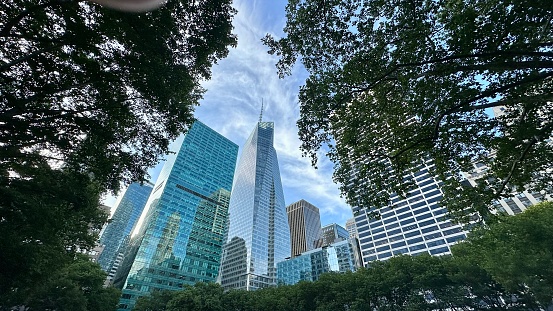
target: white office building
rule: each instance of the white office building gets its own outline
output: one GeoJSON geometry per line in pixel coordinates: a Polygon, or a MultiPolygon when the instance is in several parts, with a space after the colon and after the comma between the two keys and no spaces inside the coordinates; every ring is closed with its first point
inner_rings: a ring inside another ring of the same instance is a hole
{"type": "Polygon", "coordinates": [[[466,232],[461,225],[453,223],[446,215],[446,209],[439,206],[439,202],[442,198],[441,183],[437,178],[430,173],[434,164],[429,159],[413,176],[418,187],[411,191],[405,199],[400,199],[396,194],[390,198],[395,208],[385,207],[380,210],[381,219],[374,219],[369,216],[370,211],[356,207],[352,207],[362,255],[362,259],[365,266],[375,260],[386,260],[393,256],[402,254],[415,255],[426,253],[433,255],[443,255],[451,253],[450,247],[466,237],[466,232]]]}

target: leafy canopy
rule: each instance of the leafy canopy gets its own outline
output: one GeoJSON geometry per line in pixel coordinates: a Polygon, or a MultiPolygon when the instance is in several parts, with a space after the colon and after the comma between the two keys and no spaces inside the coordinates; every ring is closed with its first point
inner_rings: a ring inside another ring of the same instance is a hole
{"type": "Polygon", "coordinates": [[[236,36],[231,34],[234,11],[229,0],[207,1],[169,1],[163,8],[143,14],[125,13],[109,10],[85,1],[55,0],[36,0],[28,1],[6,0],[0,4],[0,167],[4,173],[15,165],[37,157],[48,159],[91,174],[107,189],[118,190],[120,181],[144,181],[146,169],[156,164],[162,155],[168,151],[168,143],[189,126],[193,120],[192,112],[203,92],[199,82],[210,77],[211,65],[228,54],[228,46],[236,45],[236,36]]]}
{"type": "Polygon", "coordinates": [[[522,213],[512,217],[508,216],[500,218],[499,222],[491,224],[487,227],[471,232],[466,240],[452,249],[454,256],[464,258],[473,265],[488,271],[495,281],[502,284],[508,291],[519,292],[521,297],[530,296],[547,306],[553,298],[553,240],[553,202],[543,202],[528,208],[522,213]]]}
{"type": "Polygon", "coordinates": [[[120,294],[120,291],[112,287],[103,288],[103,284],[106,276],[98,264],[92,262],[84,255],[78,255],[70,263],[63,268],[51,274],[49,278],[43,283],[37,284],[35,291],[25,299],[25,304],[26,310],[83,310],[112,311],[116,309],[120,294]]]}
{"type": "Polygon", "coordinates": [[[482,226],[476,231],[470,233],[466,241],[453,246],[453,256],[397,256],[385,261],[374,261],[367,267],[352,273],[339,274],[333,273],[323,274],[316,282],[301,282],[294,285],[250,291],[234,290],[224,292],[221,285],[198,283],[194,286],[188,286],[182,291],[155,292],[150,296],[140,298],[135,308],[136,311],[159,310],[216,311],[221,310],[244,311],[264,310],[317,311],[343,310],[357,311],[419,310],[545,310],[550,306],[553,298],[552,276],[553,258],[551,251],[553,239],[553,202],[546,202],[529,208],[523,213],[510,217],[501,217],[499,221],[489,226],[482,226]]]}
{"type": "Polygon", "coordinates": [[[98,232],[108,217],[98,206],[101,191],[99,185],[90,179],[88,175],[68,170],[54,170],[45,162],[35,167],[23,166],[18,169],[19,178],[9,178],[0,174],[0,248],[0,305],[9,307],[26,303],[26,298],[33,295],[40,285],[48,281],[52,275],[74,261],[75,252],[81,249],[91,249],[98,238],[91,232],[98,232]]]}
{"type": "MultiPolygon", "coordinates": [[[[201,80],[210,78],[212,64],[228,54],[228,47],[236,45],[236,36],[231,33],[234,13],[230,0],[170,1],[161,9],[141,14],[116,12],[86,1],[72,0],[7,0],[0,3],[0,237],[0,309],[29,304],[27,297],[38,297],[43,289],[38,285],[59,282],[59,286],[74,289],[59,292],[59,301],[70,297],[80,297],[78,286],[74,287],[62,278],[52,279],[52,275],[60,275],[73,262],[77,249],[90,249],[97,238],[88,229],[99,228],[107,218],[98,208],[100,194],[118,190],[121,182],[144,181],[147,167],[153,166],[168,149],[168,143],[193,123],[193,111],[204,91],[199,84],[201,80]]],[[[75,305],[83,305],[70,300],[75,305]]]]}
{"type": "Polygon", "coordinates": [[[549,142],[553,129],[553,24],[551,20],[553,5],[552,1],[478,0],[422,0],[408,1],[392,0],[290,0],[287,9],[286,37],[277,39],[268,34],[263,40],[270,48],[269,53],[281,56],[277,66],[280,76],[288,74],[297,60],[301,61],[310,74],[299,94],[301,117],[298,123],[303,152],[315,161],[322,145],[328,146],[328,155],[335,164],[335,180],[341,184],[341,191],[351,205],[369,209],[388,205],[392,194],[404,196],[417,184],[413,175],[419,165],[429,160],[433,161],[435,174],[445,182],[443,203],[458,220],[467,221],[467,215],[477,211],[483,218],[490,217],[488,207],[494,199],[509,195],[513,189],[552,190],[553,176],[550,172],[553,158],[553,145],[549,142]],[[470,172],[477,161],[488,168],[475,188],[462,186],[462,172],[470,172]],[[490,107],[502,112],[502,116],[495,118],[490,116],[490,107]]]}

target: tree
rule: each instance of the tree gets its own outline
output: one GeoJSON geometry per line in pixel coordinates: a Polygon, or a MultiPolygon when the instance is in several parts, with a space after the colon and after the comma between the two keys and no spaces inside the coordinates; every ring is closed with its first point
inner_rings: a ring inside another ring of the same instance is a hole
{"type": "Polygon", "coordinates": [[[301,118],[298,123],[303,153],[312,157],[315,166],[320,148],[326,144],[328,157],[335,163],[335,180],[341,184],[341,190],[349,204],[366,208],[380,208],[390,204],[390,195],[396,193],[403,197],[417,184],[414,175],[419,165],[430,159],[435,163],[434,173],[445,182],[443,203],[458,220],[467,221],[470,214],[476,212],[485,219],[491,216],[488,207],[493,200],[510,194],[513,189],[553,189],[553,176],[550,172],[553,155],[553,145],[547,142],[553,132],[553,97],[551,91],[553,84],[553,39],[552,24],[553,3],[533,0],[523,1],[501,0],[392,1],[374,0],[355,1],[335,0],[290,0],[287,9],[286,37],[277,40],[268,34],[263,40],[270,48],[269,53],[281,56],[277,66],[280,76],[290,73],[291,66],[299,59],[310,74],[299,94],[301,118]],[[471,171],[475,162],[489,167],[476,188],[464,187],[462,172],[471,171]],[[490,107],[502,111],[503,115],[495,118],[489,115],[490,107]]]}
{"type": "Polygon", "coordinates": [[[553,242],[553,202],[544,202],[530,207],[522,213],[514,216],[502,218],[498,222],[470,233],[466,240],[452,248],[453,255],[468,260],[470,264],[486,271],[494,280],[509,291],[516,294],[519,299],[529,304],[537,304],[545,308],[551,304],[553,300],[553,242]]]}
{"type": "Polygon", "coordinates": [[[46,162],[34,167],[24,166],[18,167],[19,178],[10,178],[0,175],[0,237],[0,250],[0,307],[9,307],[22,303],[37,290],[37,286],[47,281],[52,274],[74,261],[75,252],[79,249],[89,249],[93,247],[97,237],[90,233],[90,229],[100,229],[108,216],[98,208],[100,188],[88,175],[68,170],[53,170],[46,162]]]}
{"type": "Polygon", "coordinates": [[[96,238],[88,228],[101,226],[106,217],[97,209],[100,195],[107,191],[116,191],[122,182],[145,181],[147,168],[157,163],[161,156],[167,152],[169,142],[186,129],[193,121],[192,113],[204,91],[198,82],[211,76],[211,65],[228,54],[228,47],[236,44],[231,22],[234,12],[229,0],[171,1],[158,10],[141,14],[116,12],[86,1],[72,0],[8,0],[0,2],[0,123],[0,263],[0,306],[9,307],[24,302],[25,297],[35,293],[39,284],[71,262],[77,248],[86,249],[92,247],[96,238]]]}
{"type": "Polygon", "coordinates": [[[170,300],[178,293],[174,291],[165,290],[163,291],[156,291],[152,293],[148,296],[144,296],[139,298],[133,310],[138,311],[163,311],[167,310],[167,305],[170,300]]]}
{"type": "Polygon", "coordinates": [[[163,291],[155,292],[150,296],[139,298],[138,302],[133,310],[140,311],[156,311],[160,310],[175,311],[183,310],[194,311],[220,311],[229,309],[226,304],[226,296],[221,286],[214,283],[197,282],[194,286],[187,285],[183,290],[177,291],[163,291]]]}
{"type": "Polygon", "coordinates": [[[93,310],[108,311],[116,309],[120,294],[119,290],[112,287],[104,288],[103,285],[106,276],[98,264],[93,263],[85,256],[79,254],[67,265],[61,269],[52,273],[45,282],[37,285],[37,290],[30,295],[26,297],[25,306],[29,311],[40,310],[93,310]]]}
{"type": "Polygon", "coordinates": [[[7,0],[0,3],[0,93],[0,168],[2,172],[13,170],[13,166],[38,158],[48,159],[80,171],[94,174],[95,179],[106,189],[117,190],[121,181],[143,181],[148,167],[155,165],[168,150],[168,143],[187,128],[193,120],[192,112],[203,91],[199,84],[200,80],[209,78],[211,65],[228,54],[228,46],[236,45],[236,37],[231,34],[231,21],[234,11],[229,0],[207,1],[170,1],[161,9],[142,14],[132,14],[113,11],[85,1],[67,0],[39,0],[27,1],[7,0]]]}

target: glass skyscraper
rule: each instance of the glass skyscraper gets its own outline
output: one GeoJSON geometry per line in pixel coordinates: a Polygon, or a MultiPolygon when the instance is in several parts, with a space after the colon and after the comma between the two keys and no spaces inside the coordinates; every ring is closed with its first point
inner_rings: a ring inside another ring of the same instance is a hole
{"type": "Polygon", "coordinates": [[[100,238],[100,244],[104,246],[102,253],[99,255],[98,262],[104,271],[109,273],[113,267],[122,245],[126,238],[131,232],[142,212],[153,188],[151,183],[147,182],[142,185],[138,183],[133,183],[129,185],[117,206],[114,213],[100,238]]]}
{"type": "Polygon", "coordinates": [[[128,252],[135,256],[123,287],[119,310],[132,309],[138,297],[159,290],[178,290],[186,284],[215,281],[218,274],[221,252],[227,220],[229,199],[238,150],[238,146],[197,120],[185,135],[176,142],[180,147],[178,153],[169,156],[149,198],[146,209],[142,214],[133,235],[135,251],[128,252]]]}
{"type": "Polygon", "coordinates": [[[235,174],[229,209],[229,225],[227,235],[227,243],[224,249],[219,277],[219,281],[223,287],[251,290],[268,287],[276,285],[276,263],[290,256],[290,235],[283,194],[276,151],[273,146],[274,132],[274,122],[259,122],[243,147],[240,159],[235,174]]]}

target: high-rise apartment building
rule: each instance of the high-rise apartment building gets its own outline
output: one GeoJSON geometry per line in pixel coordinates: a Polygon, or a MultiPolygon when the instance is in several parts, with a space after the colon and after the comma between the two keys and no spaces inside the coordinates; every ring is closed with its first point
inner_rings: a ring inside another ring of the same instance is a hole
{"type": "Polygon", "coordinates": [[[138,220],[144,208],[153,188],[153,184],[147,182],[143,184],[135,183],[130,184],[116,207],[115,211],[108,224],[100,237],[100,245],[103,245],[103,250],[98,258],[98,262],[104,271],[109,273],[113,268],[117,260],[118,254],[123,251],[120,248],[138,220]]]}
{"type": "Polygon", "coordinates": [[[276,263],[290,256],[290,235],[284,200],[276,151],[273,146],[274,134],[274,122],[264,122],[260,120],[243,147],[235,175],[229,209],[229,224],[226,244],[224,248],[219,278],[218,282],[224,287],[251,290],[268,287],[276,286],[276,263]]]}
{"type": "Polygon", "coordinates": [[[317,247],[326,246],[336,242],[346,240],[349,238],[349,234],[347,230],[343,227],[335,223],[331,223],[322,227],[322,232],[321,239],[317,243],[317,247]]]}
{"type": "Polygon", "coordinates": [[[452,222],[446,215],[446,209],[438,205],[442,197],[442,192],[440,188],[442,184],[431,172],[434,164],[429,160],[411,175],[415,179],[417,187],[409,192],[406,198],[402,199],[394,194],[390,198],[395,207],[387,206],[380,209],[381,219],[371,218],[367,210],[356,207],[352,207],[355,219],[364,265],[375,260],[385,260],[395,255],[404,254],[416,255],[423,253],[434,255],[450,254],[450,246],[466,237],[466,233],[461,226],[452,222]]]}
{"type": "Polygon", "coordinates": [[[316,242],[321,236],[321,226],[319,210],[317,207],[302,199],[300,201],[290,204],[286,208],[290,230],[291,242],[291,254],[293,257],[309,250],[316,248],[316,242]]]}
{"type": "Polygon", "coordinates": [[[227,220],[229,199],[238,150],[238,146],[197,120],[188,131],[176,143],[179,147],[178,153],[169,155],[133,234],[134,251],[128,251],[134,257],[124,284],[120,301],[119,310],[132,309],[138,297],[159,290],[178,290],[186,284],[215,281],[218,273],[221,252],[227,220]]]}

